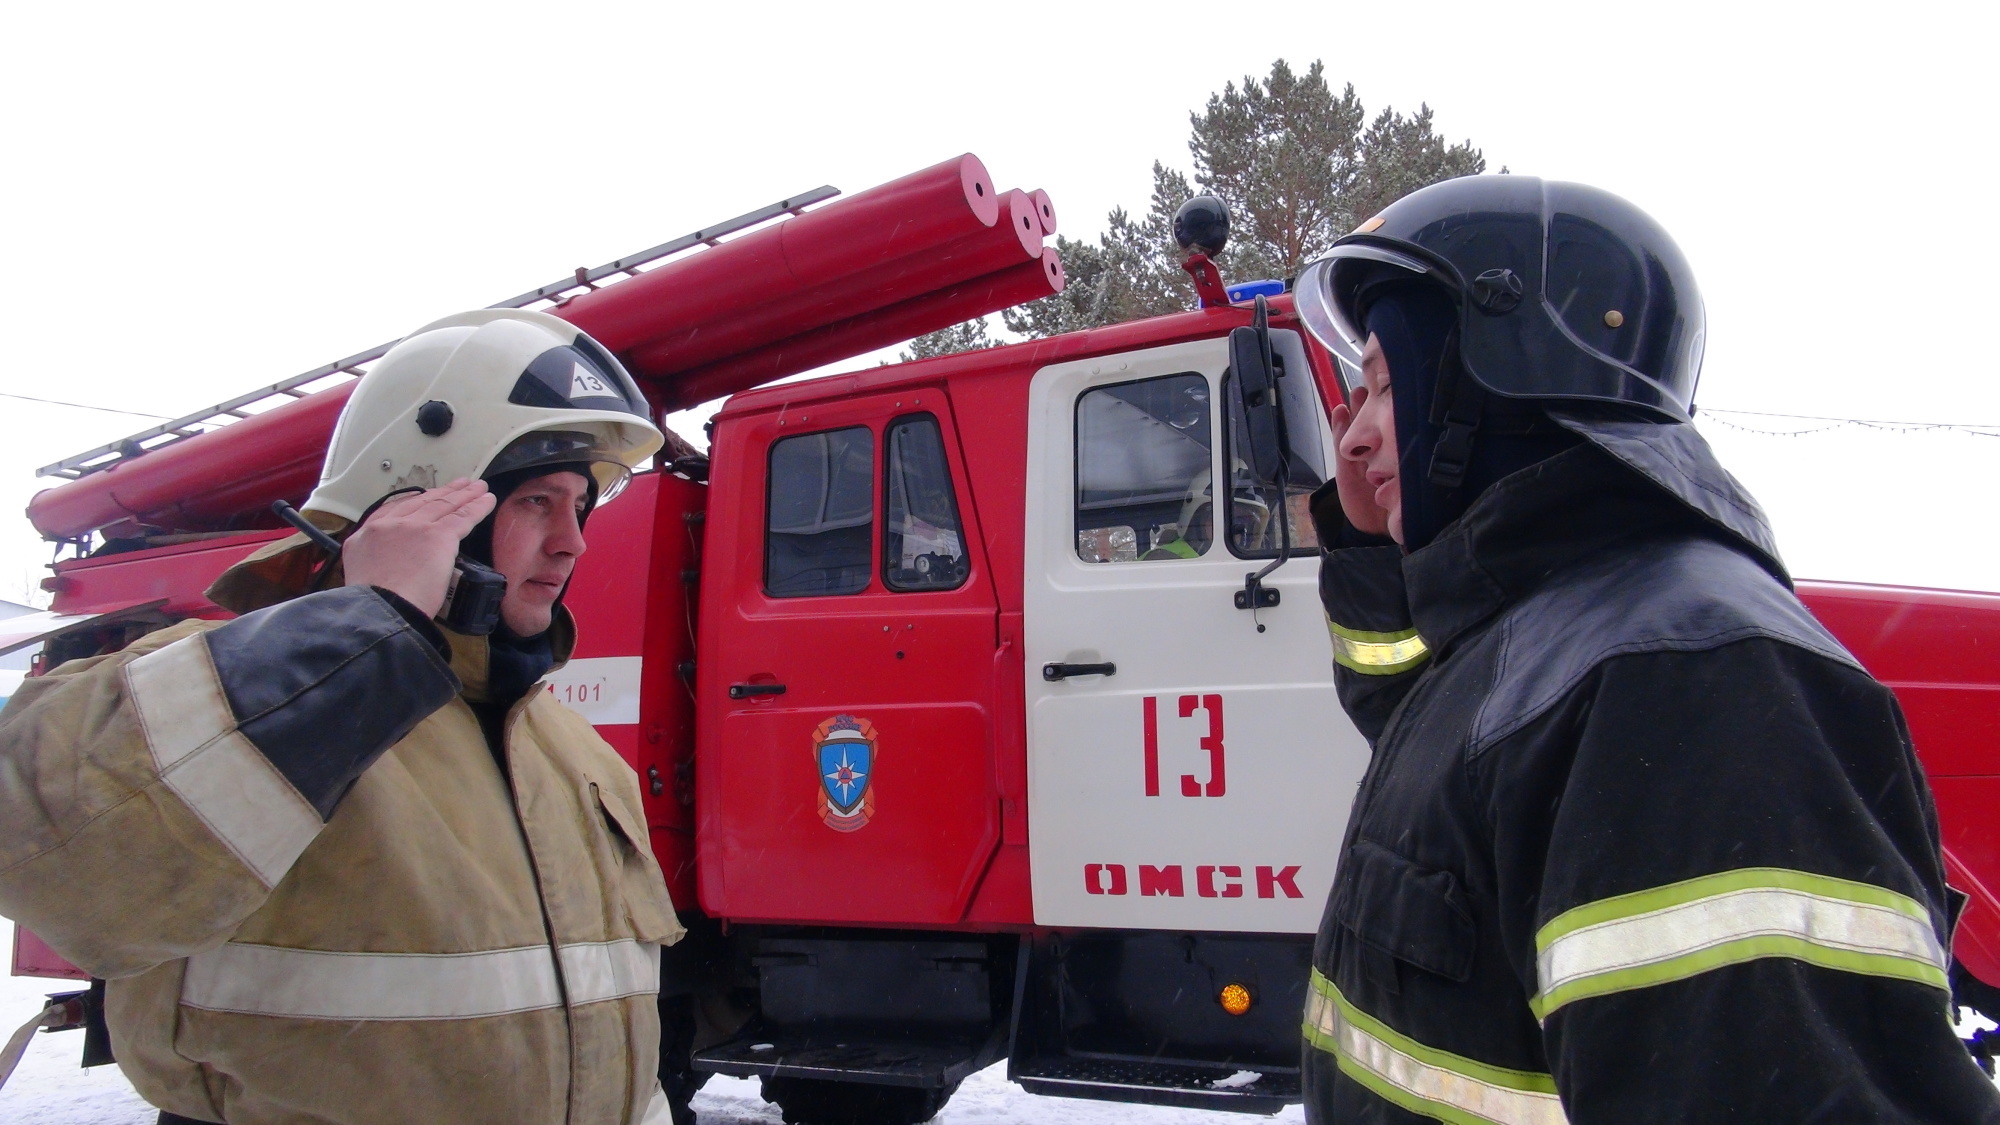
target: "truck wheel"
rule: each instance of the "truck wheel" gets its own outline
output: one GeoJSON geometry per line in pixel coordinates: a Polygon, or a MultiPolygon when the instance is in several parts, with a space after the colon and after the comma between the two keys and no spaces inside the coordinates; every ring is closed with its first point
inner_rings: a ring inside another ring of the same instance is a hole
{"type": "Polygon", "coordinates": [[[691,1106],[692,1099],[709,1077],[707,1073],[693,1070],[691,1056],[696,1030],[696,1022],[693,1010],[693,996],[661,997],[658,1002],[661,1022],[660,1060],[658,1076],[669,1105],[673,1125],[696,1125],[696,1116],[691,1106]]]}
{"type": "Polygon", "coordinates": [[[2000,989],[1978,978],[1957,959],[1953,958],[1950,969],[1949,978],[1953,1003],[1959,1006],[1968,1007],[1994,1021],[2000,1022],[2000,989]]]}
{"type": "Polygon", "coordinates": [[[780,1107],[785,1125],[920,1125],[935,1118],[958,1087],[956,1082],[941,1089],[922,1089],[826,1080],[765,1077],[760,1080],[762,1096],[780,1107]]]}
{"type": "MultiPolygon", "coordinates": [[[[2000,1022],[2000,990],[1974,975],[1954,957],[1951,964],[1949,979],[1955,1016],[1961,1015],[1959,1008],[1969,1009],[1990,1020],[2000,1022]]],[[[2000,1057],[2000,1030],[1978,1030],[1962,1042],[1984,1072],[1991,1078],[1996,1072],[1996,1057],[2000,1057]]]]}
{"type": "MultiPolygon", "coordinates": [[[[1952,957],[1952,1015],[1961,1015],[1956,1010],[1963,1006],[2000,1024],[2000,990],[1975,976],[1956,957],[1952,957]]],[[[2000,1031],[1974,1031],[1971,1039],[1964,1039],[1964,1044],[1987,1077],[1994,1077],[1994,1057],[2000,1057],[2000,1031]]]]}

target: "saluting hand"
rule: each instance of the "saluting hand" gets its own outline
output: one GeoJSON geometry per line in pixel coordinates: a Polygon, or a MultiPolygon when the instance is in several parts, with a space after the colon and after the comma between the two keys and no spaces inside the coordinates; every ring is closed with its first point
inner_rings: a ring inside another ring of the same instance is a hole
{"type": "Polygon", "coordinates": [[[1349,523],[1358,531],[1374,536],[1387,536],[1389,514],[1375,503],[1376,488],[1367,481],[1365,462],[1340,455],[1345,435],[1353,419],[1351,408],[1343,403],[1332,407],[1329,419],[1334,438],[1336,487],[1342,509],[1349,523]]]}
{"type": "Polygon", "coordinates": [[[441,487],[392,499],[380,507],[346,540],[342,554],[346,584],[374,586],[394,592],[426,615],[435,616],[443,604],[461,541],[496,505],[485,481],[460,479],[441,487]]]}

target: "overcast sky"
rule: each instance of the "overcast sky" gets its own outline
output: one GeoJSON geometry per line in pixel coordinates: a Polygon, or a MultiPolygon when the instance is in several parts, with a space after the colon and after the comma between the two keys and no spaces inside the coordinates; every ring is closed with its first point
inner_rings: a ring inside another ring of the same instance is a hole
{"type": "MultiPolygon", "coordinates": [[[[1143,208],[1154,158],[1187,167],[1187,116],[1226,81],[1323,58],[1333,82],[1352,82],[1368,110],[1430,103],[1448,139],[1472,139],[1495,169],[1590,182],[1632,198],[1676,233],[1703,283],[1711,328],[1701,406],[1810,415],[2000,425],[2000,374],[1989,343],[2000,237],[1987,213],[1994,182],[1996,5],[1986,4],[1178,4],[430,4],[11,4],[0,10],[0,94],[7,104],[0,194],[0,308],[12,359],[0,368],[0,391],[173,416],[398,336],[439,315],[495,300],[824,182],[854,192],[966,150],[982,156],[1000,184],[1051,191],[1067,235],[1096,235],[1112,205],[1143,208]]],[[[1845,429],[1785,438],[1702,423],[1724,460],[1767,505],[1793,569],[1804,576],[2000,590],[1999,437],[1845,429]]],[[[148,420],[0,399],[0,513],[17,512],[38,487],[34,467],[144,427],[148,420]]],[[[0,515],[0,598],[15,597],[49,555],[24,520],[0,515]]],[[[1727,416],[1766,429],[1807,430],[1817,423],[1727,416]]]]}

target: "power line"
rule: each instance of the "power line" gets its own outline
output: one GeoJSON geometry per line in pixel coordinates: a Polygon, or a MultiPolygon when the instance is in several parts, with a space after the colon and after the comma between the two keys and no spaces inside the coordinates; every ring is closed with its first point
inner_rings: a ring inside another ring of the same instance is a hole
{"type": "Polygon", "coordinates": [[[1986,425],[1971,424],[1900,421],[1762,412],[1720,408],[1702,407],[1701,413],[1718,413],[1777,418],[1794,418],[1804,420],[1836,422],[1911,428],[1958,428],[1984,430],[2000,430],[2000,424],[1986,425]]]}
{"type": "Polygon", "coordinates": [[[51,405],[124,415],[166,420],[166,416],[94,405],[47,399],[5,392],[0,392],[0,397],[51,405]]]}
{"type": "MultiPolygon", "coordinates": [[[[1904,421],[1753,411],[1706,407],[1700,409],[1699,416],[1710,418],[1725,427],[1743,432],[1771,436],[1804,436],[1852,426],[1902,433],[1946,430],[1963,432],[1969,435],[2000,438],[2000,424],[1983,425],[1975,424],[1904,421]],[[1780,419],[1828,423],[1821,426],[1800,430],[1769,430],[1733,423],[1716,415],[1780,419]]],[[[0,397],[70,408],[163,420],[167,417],[151,413],[36,397],[0,391],[0,397]]]]}
{"type": "Polygon", "coordinates": [[[1956,431],[1972,436],[2000,438],[2000,424],[1989,425],[1902,421],[1735,410],[1719,408],[1704,408],[1698,413],[1727,428],[1753,434],[1795,437],[1826,432],[1850,426],[1902,434],[1938,431],[1956,431]],[[1825,423],[1811,428],[1795,430],[1764,429],[1732,422],[1716,415],[1780,419],[1825,423]]]}

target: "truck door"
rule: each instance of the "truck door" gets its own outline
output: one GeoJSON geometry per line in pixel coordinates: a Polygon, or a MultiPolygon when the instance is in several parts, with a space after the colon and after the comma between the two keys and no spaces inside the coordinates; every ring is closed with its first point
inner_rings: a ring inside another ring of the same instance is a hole
{"type": "Polygon", "coordinates": [[[714,479],[699,650],[697,790],[702,900],[710,913],[727,918],[889,924],[957,922],[1001,837],[991,738],[998,607],[944,390],[928,388],[751,415],[717,430],[717,447],[735,450],[714,479]]]}
{"type": "Polygon", "coordinates": [[[1296,333],[1272,333],[1289,374],[1281,381],[1298,465],[1290,499],[1253,477],[1226,409],[1227,341],[1204,341],[1050,366],[1031,383],[1024,609],[1028,688],[1030,836],[1035,921],[1042,925],[1306,934],[1318,926],[1351,800],[1369,752],[1336,701],[1324,616],[1316,595],[1317,557],[1303,500],[1324,470],[1330,438],[1296,333]],[[1279,592],[1279,605],[1251,611],[1235,604],[1247,576],[1277,556],[1279,520],[1288,518],[1301,551],[1264,581],[1279,592]]]}

